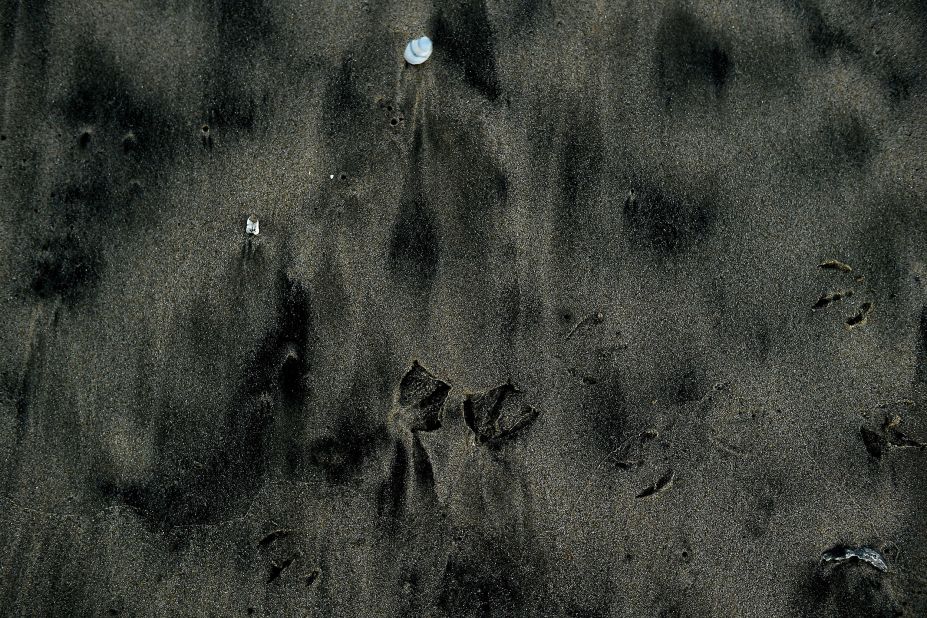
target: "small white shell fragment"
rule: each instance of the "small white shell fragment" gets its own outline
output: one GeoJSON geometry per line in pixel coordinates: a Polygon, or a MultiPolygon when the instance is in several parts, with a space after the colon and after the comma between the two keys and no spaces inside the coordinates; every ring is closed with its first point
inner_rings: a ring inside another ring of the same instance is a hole
{"type": "Polygon", "coordinates": [[[246,223],[246,234],[255,236],[259,234],[259,221],[256,215],[252,214],[249,217],[246,223]]]}
{"type": "Polygon", "coordinates": [[[404,58],[409,64],[416,65],[423,63],[430,57],[433,47],[432,42],[426,35],[417,39],[411,40],[407,45],[404,52],[404,58]]]}

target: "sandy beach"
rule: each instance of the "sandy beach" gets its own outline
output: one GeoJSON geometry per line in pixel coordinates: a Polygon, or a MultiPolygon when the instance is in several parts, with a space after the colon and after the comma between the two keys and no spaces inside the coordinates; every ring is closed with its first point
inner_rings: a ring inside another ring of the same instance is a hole
{"type": "Polygon", "coordinates": [[[927,7],[917,0],[657,0],[653,2],[210,0],[8,0],[0,3],[0,331],[0,616],[927,616],[927,110],[927,7]],[[403,58],[407,43],[424,35],[434,44],[427,60],[413,66],[403,58]]]}

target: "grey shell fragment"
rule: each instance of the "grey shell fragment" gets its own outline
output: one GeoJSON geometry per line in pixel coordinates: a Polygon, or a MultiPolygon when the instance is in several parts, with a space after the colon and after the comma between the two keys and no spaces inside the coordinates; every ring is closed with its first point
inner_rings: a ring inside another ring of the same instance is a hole
{"type": "Polygon", "coordinates": [[[447,397],[450,387],[447,383],[437,378],[415,360],[412,366],[402,379],[399,388],[396,415],[401,418],[411,431],[434,431],[441,427],[441,409],[447,397]]]}
{"type": "Polygon", "coordinates": [[[882,554],[876,550],[868,547],[858,547],[836,546],[822,553],[821,559],[821,563],[834,562],[838,563],[853,559],[857,559],[868,563],[877,569],[883,572],[887,571],[888,567],[882,554]]]}
{"type": "Polygon", "coordinates": [[[513,436],[531,424],[539,416],[539,411],[526,403],[523,393],[511,384],[505,384],[482,393],[467,396],[464,402],[464,416],[467,424],[473,432],[478,442],[495,444],[513,436]]]}

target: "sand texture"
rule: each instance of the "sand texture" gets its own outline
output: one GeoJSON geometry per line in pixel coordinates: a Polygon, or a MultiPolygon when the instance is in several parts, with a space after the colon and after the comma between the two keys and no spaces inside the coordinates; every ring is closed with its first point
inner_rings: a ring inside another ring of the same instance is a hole
{"type": "Polygon", "coordinates": [[[927,6],[919,0],[404,1],[278,0],[0,0],[0,616],[923,616],[927,615],[927,113],[927,6]],[[425,33],[435,42],[431,59],[414,67],[402,60],[406,42],[425,33]],[[244,234],[251,213],[259,218],[259,236],[244,234]]]}

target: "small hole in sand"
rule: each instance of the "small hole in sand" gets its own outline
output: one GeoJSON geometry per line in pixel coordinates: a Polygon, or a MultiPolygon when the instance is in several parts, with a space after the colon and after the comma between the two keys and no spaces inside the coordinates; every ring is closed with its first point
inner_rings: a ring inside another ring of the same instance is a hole
{"type": "Polygon", "coordinates": [[[7,139],[6,135],[0,135],[0,141],[5,141],[7,139]]]}
{"type": "Polygon", "coordinates": [[[396,118],[392,118],[390,121],[390,125],[392,126],[396,126],[398,124],[398,120],[396,118]]]}
{"type": "Polygon", "coordinates": [[[91,140],[91,133],[88,131],[83,131],[79,137],[78,143],[81,148],[87,148],[91,140]]]}
{"type": "Polygon", "coordinates": [[[204,124],[203,126],[202,124],[201,130],[204,134],[209,133],[210,130],[208,125],[204,124]]]}
{"type": "Polygon", "coordinates": [[[344,181],[345,180],[347,179],[347,174],[342,172],[339,176],[340,180],[344,181]]]}
{"type": "Polygon", "coordinates": [[[387,111],[393,111],[393,106],[391,105],[387,105],[387,111]]]}

